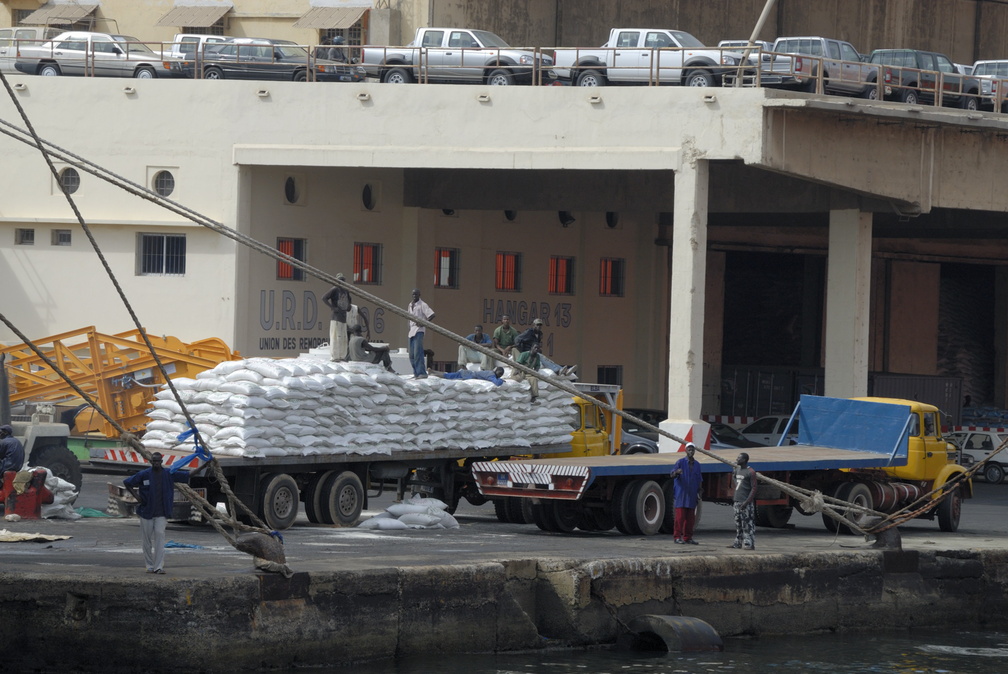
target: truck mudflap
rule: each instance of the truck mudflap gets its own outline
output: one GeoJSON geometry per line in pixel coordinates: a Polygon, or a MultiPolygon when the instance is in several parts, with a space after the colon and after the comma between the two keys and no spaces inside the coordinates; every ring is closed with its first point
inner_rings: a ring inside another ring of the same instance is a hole
{"type": "MultiPolygon", "coordinates": [[[[147,465],[147,460],[140,454],[132,449],[114,448],[98,448],[91,451],[91,464],[113,464],[121,467],[132,468],[139,468],[147,465]]],[[[166,467],[172,467],[179,460],[191,455],[186,453],[175,453],[163,451],[163,462],[166,467]]],[[[193,458],[184,465],[184,468],[195,469],[200,466],[200,459],[193,458]]]]}
{"type": "Polygon", "coordinates": [[[578,500],[590,482],[590,469],[586,466],[554,464],[546,465],[540,463],[513,461],[506,462],[485,461],[473,463],[472,468],[474,479],[481,494],[486,497],[505,496],[543,497],[561,500],[578,500]]]}

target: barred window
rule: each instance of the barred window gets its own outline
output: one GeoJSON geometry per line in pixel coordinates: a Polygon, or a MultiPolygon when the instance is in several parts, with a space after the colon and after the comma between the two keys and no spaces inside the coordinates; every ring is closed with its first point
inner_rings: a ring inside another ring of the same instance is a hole
{"type": "Polygon", "coordinates": [[[605,296],[621,297],[624,296],[625,273],[625,260],[620,258],[602,258],[600,266],[600,295],[605,296]]]}
{"type": "Polygon", "coordinates": [[[437,248],[435,252],[434,287],[458,289],[459,285],[459,264],[460,250],[453,248],[437,248]]]}
{"type": "Polygon", "coordinates": [[[175,188],[175,180],[173,175],[170,171],[162,170],[156,173],[153,178],[153,188],[156,193],[163,197],[167,197],[171,195],[175,188]]]}
{"type": "MultiPolygon", "coordinates": [[[[277,249],[279,252],[289,256],[299,261],[306,261],[306,239],[284,238],[282,237],[277,239],[277,249]]],[[[277,280],[286,280],[301,281],[305,280],[305,272],[286,261],[277,260],[277,280]]]]}
{"type": "Polygon", "coordinates": [[[80,175],[78,171],[72,167],[68,167],[59,172],[59,177],[61,189],[67,194],[73,194],[78,191],[80,184],[80,175]]]}
{"type": "Polygon", "coordinates": [[[148,234],[140,233],[138,237],[138,275],[184,275],[186,270],[186,235],[148,234]]]}
{"type": "Polygon", "coordinates": [[[51,245],[58,246],[71,246],[72,232],[68,229],[53,229],[51,232],[51,245]]]}
{"type": "Polygon", "coordinates": [[[521,291],[521,253],[513,252],[498,252],[496,255],[496,265],[495,286],[498,291],[521,291]]]}
{"type": "Polygon", "coordinates": [[[573,294],[574,290],[574,257],[553,256],[550,258],[549,269],[548,292],[551,294],[573,294]]]}
{"type": "Polygon", "coordinates": [[[35,236],[34,235],[34,229],[26,228],[17,228],[15,231],[15,245],[34,245],[35,236]]]}
{"type": "Polygon", "coordinates": [[[382,280],[382,244],[366,243],[354,243],[354,263],[353,271],[355,284],[380,284],[382,280]]]}

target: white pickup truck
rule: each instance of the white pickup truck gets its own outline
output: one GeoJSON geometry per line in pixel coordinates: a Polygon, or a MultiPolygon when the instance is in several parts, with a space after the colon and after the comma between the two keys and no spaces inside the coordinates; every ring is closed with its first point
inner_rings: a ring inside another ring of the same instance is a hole
{"type": "Polygon", "coordinates": [[[642,28],[613,28],[607,42],[599,48],[557,48],[554,54],[554,66],[558,79],[579,86],[602,86],[608,84],[662,84],[692,86],[713,86],[721,84],[723,76],[726,72],[735,70],[742,58],[741,53],[706,46],[694,36],[684,31],[642,28]]]}
{"type": "Polygon", "coordinates": [[[483,83],[493,85],[536,84],[554,80],[551,56],[530,50],[512,48],[503,39],[491,32],[480,30],[426,27],[418,29],[413,42],[403,47],[366,46],[362,48],[361,64],[369,76],[386,83],[409,83],[419,81],[450,83],[483,83]]]}

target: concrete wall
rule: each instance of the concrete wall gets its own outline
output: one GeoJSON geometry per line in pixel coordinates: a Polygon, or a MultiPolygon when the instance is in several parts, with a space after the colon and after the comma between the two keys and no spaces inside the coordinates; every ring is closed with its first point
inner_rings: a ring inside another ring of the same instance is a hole
{"type": "Polygon", "coordinates": [[[1008,556],[1004,551],[879,552],[633,559],[614,561],[533,560],[451,567],[414,567],[281,576],[240,575],[216,580],[145,578],[130,580],[98,575],[83,579],[11,573],[0,578],[0,607],[7,620],[0,641],[9,661],[20,656],[19,669],[44,671],[70,664],[126,672],[170,662],[179,669],[226,670],[345,665],[368,660],[615,643],[631,619],[646,614],[692,616],[708,622],[722,636],[889,630],[923,627],[971,628],[1000,626],[1007,607],[1004,571],[1008,556]]]}

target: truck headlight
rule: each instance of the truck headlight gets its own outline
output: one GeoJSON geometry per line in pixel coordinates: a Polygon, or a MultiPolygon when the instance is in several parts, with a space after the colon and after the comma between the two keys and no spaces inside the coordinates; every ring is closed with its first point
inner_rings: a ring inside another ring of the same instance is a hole
{"type": "Polygon", "coordinates": [[[534,65],[534,57],[530,55],[522,55],[520,58],[520,63],[523,65],[534,65]]]}
{"type": "Polygon", "coordinates": [[[734,66],[738,65],[738,60],[735,56],[722,55],[721,61],[722,65],[734,66]]]}

